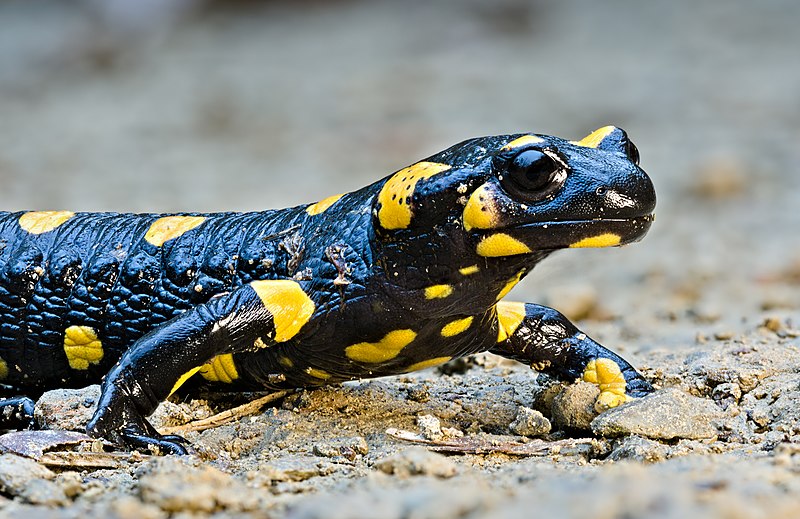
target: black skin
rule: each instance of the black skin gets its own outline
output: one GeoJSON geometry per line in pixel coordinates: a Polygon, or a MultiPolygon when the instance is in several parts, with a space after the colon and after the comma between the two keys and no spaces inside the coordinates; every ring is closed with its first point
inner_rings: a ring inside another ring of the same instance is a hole
{"type": "MultiPolygon", "coordinates": [[[[624,374],[626,395],[638,397],[653,389],[629,363],[583,334],[558,312],[544,306],[498,303],[504,292],[551,252],[571,246],[621,245],[642,239],[651,224],[656,195],[650,180],[638,166],[638,153],[623,130],[607,126],[576,144],[551,136],[524,134],[494,136],[467,140],[427,159],[435,169],[407,169],[342,197],[328,206],[301,206],[280,211],[179,215],[201,217],[198,224],[160,243],[149,243],[145,235],[160,215],[73,213],[52,229],[32,231],[22,227],[23,213],[0,213],[0,380],[7,393],[34,396],[52,387],[78,387],[103,379],[100,403],[87,432],[129,448],[158,447],[162,453],[186,453],[186,441],[176,436],[162,436],[145,420],[184,378],[191,381],[184,387],[242,391],[308,387],[406,372],[484,350],[518,360],[566,381],[580,378],[591,359],[612,359],[624,374]],[[64,345],[65,331],[70,326],[89,326],[102,344],[103,356],[76,368],[69,363],[64,345]],[[208,375],[207,363],[229,354],[236,373],[230,378],[208,375]],[[525,309],[511,329],[501,323],[511,307],[525,309]]],[[[12,409],[0,428],[32,427],[30,399],[0,399],[0,411],[12,409]]]]}

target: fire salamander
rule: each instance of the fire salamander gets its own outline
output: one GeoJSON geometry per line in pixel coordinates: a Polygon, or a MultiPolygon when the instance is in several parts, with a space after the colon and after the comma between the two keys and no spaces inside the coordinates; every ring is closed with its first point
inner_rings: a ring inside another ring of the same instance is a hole
{"type": "Polygon", "coordinates": [[[164,453],[186,453],[185,439],[160,435],[146,420],[160,402],[183,386],[238,391],[310,387],[421,370],[469,354],[490,351],[566,380],[580,378],[600,385],[599,404],[609,408],[652,391],[650,384],[625,360],[588,337],[555,310],[535,304],[507,301],[503,298],[538,262],[559,248],[618,246],[641,239],[651,225],[656,198],[652,182],[638,166],[638,151],[623,130],[609,125],[576,142],[537,134],[500,135],[467,140],[359,190],[290,209],[243,213],[129,214],[52,211],[0,213],[0,392],[0,428],[21,428],[32,424],[33,397],[51,388],[84,386],[102,380],[102,395],[87,432],[128,448],[158,447],[164,453]]]}

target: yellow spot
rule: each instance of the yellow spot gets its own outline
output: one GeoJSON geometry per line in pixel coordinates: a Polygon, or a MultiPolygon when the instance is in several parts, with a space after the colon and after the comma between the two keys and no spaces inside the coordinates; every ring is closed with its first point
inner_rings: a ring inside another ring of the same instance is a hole
{"type": "Polygon", "coordinates": [[[329,208],[343,196],[343,194],[336,194],[328,197],[318,202],[308,206],[306,209],[306,213],[312,216],[317,215],[323,212],[329,208]]]}
{"type": "Polygon", "coordinates": [[[279,364],[287,368],[292,368],[294,365],[293,361],[289,358],[284,356],[280,356],[278,360],[279,364]]]}
{"type": "Polygon", "coordinates": [[[417,182],[445,171],[451,169],[450,165],[428,162],[420,162],[397,172],[387,180],[378,196],[380,207],[378,214],[380,225],[385,229],[403,229],[409,227],[412,217],[412,211],[410,203],[410,198],[413,194],[417,182]]]}
{"type": "Polygon", "coordinates": [[[539,137],[532,135],[525,135],[514,140],[510,142],[501,148],[501,151],[505,151],[531,144],[535,144],[540,143],[545,141],[539,137]]]}
{"type": "Polygon", "coordinates": [[[279,342],[284,342],[294,337],[311,317],[315,310],[315,305],[297,282],[292,280],[263,280],[250,282],[250,285],[255,291],[267,309],[272,314],[275,330],[274,341],[279,342]]]}
{"type": "Polygon", "coordinates": [[[445,284],[435,285],[425,288],[425,295],[426,299],[434,299],[445,298],[449,296],[453,293],[453,286],[445,284]]]}
{"type": "Polygon", "coordinates": [[[145,235],[145,240],[155,246],[162,246],[165,242],[178,237],[186,232],[195,228],[204,222],[206,218],[201,216],[167,216],[159,218],[152,223],[145,235]]]}
{"type": "Polygon", "coordinates": [[[415,339],[417,334],[413,331],[409,329],[397,330],[388,333],[379,341],[374,343],[364,342],[349,346],[344,350],[347,357],[354,361],[368,363],[378,363],[393,359],[399,354],[401,350],[409,344],[415,339]]]}
{"type": "Polygon", "coordinates": [[[498,216],[493,203],[493,197],[487,185],[483,184],[474,191],[468,200],[463,212],[463,222],[464,228],[468,231],[474,228],[481,229],[490,229],[496,227],[498,222],[498,216]]]}
{"type": "Polygon", "coordinates": [[[532,252],[530,248],[520,241],[504,233],[497,233],[486,237],[481,240],[477,247],[477,254],[484,257],[499,257],[523,254],[532,252]]]}
{"type": "Polygon", "coordinates": [[[498,337],[497,341],[500,342],[505,340],[512,336],[523,321],[526,315],[525,304],[520,302],[506,302],[502,301],[497,303],[496,307],[498,322],[498,337]]]}
{"type": "Polygon", "coordinates": [[[470,316],[465,318],[452,321],[443,327],[440,333],[444,337],[451,337],[462,333],[468,329],[471,325],[474,317],[470,316]]]}
{"type": "Polygon", "coordinates": [[[593,237],[585,238],[577,242],[571,244],[569,248],[594,248],[615,246],[620,244],[621,240],[621,236],[611,233],[605,233],[593,237]]]}
{"type": "Polygon", "coordinates": [[[510,279],[504,287],[498,294],[496,300],[500,300],[508,294],[520,280],[525,271],[521,270],[516,276],[510,279]]]}
{"type": "Polygon", "coordinates": [[[7,378],[8,374],[8,367],[6,361],[1,358],[0,359],[0,380],[7,378]]]}
{"type": "Polygon", "coordinates": [[[416,371],[436,366],[444,363],[449,361],[453,358],[449,356],[444,356],[430,359],[412,364],[405,369],[406,372],[416,371]]]}
{"type": "Polygon", "coordinates": [[[595,408],[600,411],[614,407],[633,399],[626,394],[626,381],[617,363],[611,359],[603,358],[598,358],[588,362],[584,370],[582,377],[583,381],[598,385],[601,392],[596,401],[595,408]]]}
{"type": "Polygon", "coordinates": [[[21,228],[32,234],[42,234],[53,230],[61,225],[76,214],[70,211],[38,211],[36,212],[27,212],[20,216],[18,222],[21,228]]]}
{"type": "Polygon", "coordinates": [[[591,148],[597,148],[606,137],[617,128],[613,126],[606,126],[596,130],[577,142],[573,141],[572,143],[581,146],[591,148]]]}
{"type": "Polygon", "coordinates": [[[327,380],[332,376],[327,372],[318,368],[307,367],[304,372],[315,378],[322,380],[327,380]]]}
{"type": "Polygon", "coordinates": [[[182,375],[178,379],[173,386],[170,392],[170,396],[176,391],[190,378],[201,369],[202,365],[191,369],[182,375]]]}
{"type": "Polygon", "coordinates": [[[90,364],[98,364],[102,359],[104,354],[101,342],[98,338],[96,332],[93,328],[86,326],[70,326],[65,330],[64,343],[64,350],[71,368],[78,370],[87,370],[90,364]]]}
{"type": "Polygon", "coordinates": [[[471,265],[473,266],[464,267],[458,270],[461,275],[467,276],[470,275],[477,273],[480,270],[478,266],[479,265],[471,265]]]}
{"type": "Polygon", "coordinates": [[[202,377],[208,381],[217,382],[230,383],[239,377],[238,372],[234,363],[232,354],[229,353],[215,356],[210,362],[203,365],[199,368],[199,372],[202,377]]]}

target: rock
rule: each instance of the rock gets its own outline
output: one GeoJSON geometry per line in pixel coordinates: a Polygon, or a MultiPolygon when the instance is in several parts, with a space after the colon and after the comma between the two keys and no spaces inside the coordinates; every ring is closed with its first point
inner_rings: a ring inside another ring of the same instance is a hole
{"type": "Polygon", "coordinates": [[[606,411],[591,422],[591,428],[594,433],[601,436],[620,436],[636,434],[650,438],[667,440],[676,438],[695,439],[711,438],[717,436],[717,430],[713,422],[722,418],[722,412],[712,401],[692,396],[676,388],[666,388],[640,399],[606,411]]]}
{"type": "Polygon", "coordinates": [[[629,460],[648,463],[652,463],[665,460],[668,453],[668,447],[658,442],[636,435],[626,437],[617,444],[609,455],[607,459],[615,461],[629,460]]]}
{"type": "Polygon", "coordinates": [[[156,459],[142,466],[136,473],[139,477],[138,488],[139,494],[143,502],[153,504],[169,513],[188,512],[198,512],[209,513],[220,510],[233,511],[253,510],[262,505],[262,497],[257,490],[248,487],[240,481],[221,471],[208,465],[194,466],[185,459],[167,457],[156,459]]]}
{"type": "Polygon", "coordinates": [[[564,391],[554,397],[551,409],[551,415],[553,422],[557,427],[584,430],[588,430],[592,421],[597,415],[595,408],[595,402],[600,393],[599,388],[594,384],[583,382],[578,382],[565,388],[564,391]]]}
{"type": "Polygon", "coordinates": [[[43,393],[36,403],[34,417],[41,428],[84,432],[87,424],[93,414],[100,396],[100,385],[92,385],[81,389],[59,389],[43,393]]]}
{"type": "Polygon", "coordinates": [[[550,415],[552,411],[553,402],[556,396],[563,392],[566,386],[564,383],[556,383],[546,387],[540,392],[536,396],[532,406],[535,409],[546,415],[550,415]]]}
{"type": "Polygon", "coordinates": [[[29,503],[55,506],[66,503],[67,499],[61,487],[54,483],[55,474],[45,467],[30,459],[11,454],[2,454],[0,458],[0,493],[20,498],[24,501],[29,503]]]}
{"type": "Polygon", "coordinates": [[[754,390],[742,396],[740,403],[740,407],[747,419],[759,429],[767,429],[763,432],[774,430],[796,435],[800,433],[800,408],[797,404],[800,395],[797,374],[793,372],[789,372],[776,375],[765,380],[754,390]]]}
{"type": "Polygon", "coordinates": [[[542,436],[548,434],[551,429],[551,423],[543,414],[538,411],[522,406],[518,408],[517,414],[513,422],[509,425],[509,429],[516,434],[524,436],[542,436]]]}
{"type": "Polygon", "coordinates": [[[377,461],[374,466],[385,473],[403,477],[422,475],[446,478],[454,476],[457,472],[456,464],[445,456],[429,451],[422,447],[414,446],[377,461]]]}
{"type": "Polygon", "coordinates": [[[746,393],[752,390],[765,378],[773,374],[775,370],[768,363],[741,361],[733,363],[728,349],[714,352],[703,352],[687,359],[687,370],[690,377],[695,380],[695,385],[699,387],[703,394],[707,394],[708,389],[724,383],[738,384],[742,393],[746,393]]]}
{"type": "Polygon", "coordinates": [[[422,403],[426,402],[430,400],[430,395],[427,388],[423,385],[417,385],[415,386],[409,387],[407,391],[409,400],[416,402],[422,403]]]}
{"type": "Polygon", "coordinates": [[[738,404],[742,396],[742,391],[738,384],[730,383],[724,383],[716,386],[712,392],[712,399],[724,410],[733,405],[738,404]]]}
{"type": "Polygon", "coordinates": [[[326,441],[315,443],[312,450],[315,455],[332,458],[342,457],[351,461],[355,460],[358,456],[365,455],[369,452],[369,447],[364,437],[359,437],[339,439],[330,441],[326,441]]]}
{"type": "Polygon", "coordinates": [[[435,441],[441,440],[444,435],[442,431],[440,420],[436,417],[432,415],[421,415],[417,417],[417,424],[423,437],[430,440],[435,441]]]}
{"type": "Polygon", "coordinates": [[[281,457],[267,461],[259,465],[258,470],[262,479],[274,482],[295,482],[304,481],[308,479],[328,473],[330,464],[326,462],[327,466],[321,465],[319,459],[308,456],[296,455],[283,455],[281,457]]]}

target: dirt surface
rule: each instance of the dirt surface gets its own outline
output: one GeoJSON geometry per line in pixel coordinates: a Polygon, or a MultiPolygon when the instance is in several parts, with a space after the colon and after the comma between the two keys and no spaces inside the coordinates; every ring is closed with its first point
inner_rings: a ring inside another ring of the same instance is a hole
{"type": "MultiPolygon", "coordinates": [[[[26,438],[15,443],[41,462],[11,454],[0,455],[0,516],[63,517],[414,517],[575,517],[800,517],[800,179],[800,69],[796,65],[800,4],[791,1],[670,3],[473,1],[413,2],[218,2],[200,6],[188,1],[28,2],[17,0],[0,4],[0,206],[6,208],[134,211],[247,210],[298,204],[357,187],[470,136],[528,130],[576,139],[607,123],[628,129],[659,194],[658,219],[643,243],[620,249],[566,251],[545,261],[510,297],[552,305],[574,318],[586,333],[630,359],[660,390],[651,396],[595,417],[593,386],[554,384],[521,365],[486,355],[446,369],[291,394],[272,406],[212,429],[186,433],[197,454],[186,458],[135,455],[103,460],[116,469],[85,465],[102,454],[103,444],[88,441],[71,460],[50,458],[26,438]]],[[[44,395],[38,414],[51,428],[81,429],[97,398],[96,388],[44,395]]],[[[249,400],[228,395],[200,395],[200,399],[165,403],[154,418],[160,427],[177,427],[249,400]]],[[[72,445],[76,438],[53,434],[45,442],[72,445]]]]}

